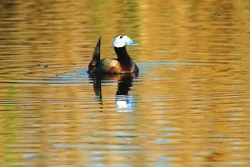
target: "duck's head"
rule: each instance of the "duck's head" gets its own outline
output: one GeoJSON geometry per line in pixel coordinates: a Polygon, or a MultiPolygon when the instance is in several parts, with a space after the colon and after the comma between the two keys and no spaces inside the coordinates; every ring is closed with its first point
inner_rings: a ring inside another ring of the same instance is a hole
{"type": "Polygon", "coordinates": [[[127,45],[128,46],[134,46],[139,44],[137,43],[132,41],[132,39],[127,36],[123,35],[119,35],[115,37],[113,45],[117,48],[124,47],[127,45]]]}

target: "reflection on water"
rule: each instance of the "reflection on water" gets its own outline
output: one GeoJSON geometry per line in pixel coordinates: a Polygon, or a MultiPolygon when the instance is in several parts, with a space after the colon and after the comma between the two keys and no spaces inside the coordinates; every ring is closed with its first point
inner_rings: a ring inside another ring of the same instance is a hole
{"type": "Polygon", "coordinates": [[[118,86],[117,91],[115,95],[116,102],[117,112],[132,112],[135,104],[136,103],[134,97],[128,94],[129,91],[132,86],[132,84],[138,75],[138,74],[93,74],[89,75],[90,81],[93,82],[93,86],[95,94],[99,97],[100,103],[102,105],[103,105],[102,94],[102,83],[112,82],[116,82],[118,83],[117,88],[118,86]]]}
{"type": "Polygon", "coordinates": [[[187,166],[222,167],[241,166],[246,167],[250,166],[250,149],[249,145],[250,135],[250,85],[250,33],[250,1],[242,0],[233,1],[229,0],[214,1],[210,0],[200,0],[180,1],[176,0],[160,1],[131,0],[87,1],[80,0],[68,1],[29,1],[13,0],[11,1],[0,1],[0,155],[0,166],[40,167],[54,166],[73,167],[77,166],[130,167],[135,166],[180,167],[187,166]],[[127,47],[129,53],[140,69],[140,76],[122,75],[88,75],[86,70],[98,37],[102,35],[102,58],[116,58],[112,44],[114,37],[119,34],[126,34],[139,43],[137,48],[127,47]]]}

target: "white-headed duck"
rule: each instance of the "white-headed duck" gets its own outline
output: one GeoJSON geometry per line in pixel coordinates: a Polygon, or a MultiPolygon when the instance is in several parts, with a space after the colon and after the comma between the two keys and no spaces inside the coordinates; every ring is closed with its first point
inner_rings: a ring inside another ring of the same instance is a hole
{"type": "Polygon", "coordinates": [[[138,73],[138,71],[139,71],[137,66],[133,61],[127,52],[126,48],[126,44],[128,46],[133,46],[137,45],[137,43],[132,41],[128,36],[123,35],[119,35],[115,37],[113,44],[114,45],[114,49],[117,55],[117,59],[110,59],[106,58],[100,60],[100,55],[101,37],[100,37],[94,50],[91,62],[89,64],[88,69],[88,73],[93,74],[100,73],[98,74],[107,73],[138,73]]]}

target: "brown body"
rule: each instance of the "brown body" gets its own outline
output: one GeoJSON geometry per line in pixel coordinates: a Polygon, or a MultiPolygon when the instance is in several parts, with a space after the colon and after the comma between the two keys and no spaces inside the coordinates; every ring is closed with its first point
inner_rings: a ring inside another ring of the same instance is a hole
{"type": "Polygon", "coordinates": [[[117,59],[104,59],[100,60],[100,51],[101,39],[100,37],[96,46],[92,57],[92,61],[89,64],[88,69],[88,73],[94,74],[97,73],[138,73],[138,68],[136,64],[133,61],[128,54],[125,46],[123,47],[118,47],[120,48],[114,47],[114,48],[117,55],[117,59]]]}

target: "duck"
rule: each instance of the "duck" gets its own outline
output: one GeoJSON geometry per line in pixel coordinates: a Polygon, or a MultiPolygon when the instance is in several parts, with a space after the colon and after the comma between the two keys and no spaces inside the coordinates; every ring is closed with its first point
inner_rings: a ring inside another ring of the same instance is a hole
{"type": "Polygon", "coordinates": [[[131,38],[125,35],[117,35],[114,39],[113,44],[115,52],[117,56],[117,58],[108,58],[100,59],[100,55],[101,37],[99,39],[94,50],[92,58],[88,66],[88,73],[91,74],[109,74],[130,73],[138,73],[139,71],[138,67],[129,55],[126,49],[126,46],[135,46],[139,44],[135,42],[131,39],[131,38]]]}

